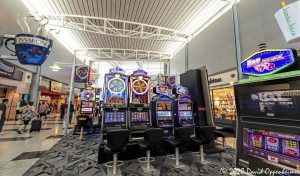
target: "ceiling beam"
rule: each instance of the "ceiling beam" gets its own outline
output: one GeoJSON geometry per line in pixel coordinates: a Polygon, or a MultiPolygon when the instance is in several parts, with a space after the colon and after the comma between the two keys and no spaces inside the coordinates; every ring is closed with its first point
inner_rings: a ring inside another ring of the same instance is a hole
{"type": "Polygon", "coordinates": [[[75,30],[77,30],[107,35],[123,37],[144,39],[155,40],[169,41],[180,42],[186,42],[189,36],[190,35],[179,31],[162,27],[139,23],[121,20],[97,17],[76,15],[60,14],[33,14],[35,18],[40,20],[45,19],[49,20],[48,25],[75,30]]]}

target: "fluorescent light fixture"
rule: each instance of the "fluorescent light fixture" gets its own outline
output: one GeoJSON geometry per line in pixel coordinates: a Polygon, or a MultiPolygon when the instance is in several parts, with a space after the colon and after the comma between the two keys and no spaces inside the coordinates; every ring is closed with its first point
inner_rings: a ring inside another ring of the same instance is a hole
{"type": "Polygon", "coordinates": [[[62,69],[59,65],[55,63],[56,64],[54,64],[51,66],[48,67],[53,71],[58,71],[62,69]]]}

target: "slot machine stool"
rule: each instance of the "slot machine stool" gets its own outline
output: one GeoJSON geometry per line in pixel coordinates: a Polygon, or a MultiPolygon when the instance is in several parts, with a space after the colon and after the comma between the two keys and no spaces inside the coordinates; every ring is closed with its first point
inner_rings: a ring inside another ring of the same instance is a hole
{"type": "Polygon", "coordinates": [[[211,126],[203,126],[205,127],[201,127],[195,128],[195,131],[196,137],[191,140],[200,146],[200,151],[198,152],[194,152],[193,154],[198,157],[200,156],[200,163],[203,164],[207,164],[211,162],[205,161],[204,156],[204,152],[207,154],[213,154],[217,153],[221,154],[221,160],[223,160],[222,153],[225,152],[224,148],[215,146],[215,127],[211,126]],[[206,147],[205,152],[204,149],[204,144],[206,147]]]}
{"type": "Polygon", "coordinates": [[[137,158],[140,163],[141,167],[142,168],[144,172],[151,172],[156,170],[150,163],[154,161],[154,158],[150,156],[150,153],[152,149],[156,148],[157,144],[158,144],[162,141],[164,133],[164,130],[161,128],[151,128],[153,129],[148,129],[144,131],[144,139],[143,141],[139,143],[140,148],[144,150],[146,150],[146,157],[137,158]]]}
{"type": "Polygon", "coordinates": [[[119,161],[117,160],[118,156],[118,153],[125,151],[126,151],[128,142],[129,142],[130,131],[126,129],[118,129],[116,130],[111,130],[107,132],[107,145],[105,145],[104,149],[105,153],[112,153],[113,155],[113,161],[112,161],[105,163],[105,165],[107,168],[107,175],[110,176],[122,176],[120,167],[121,166],[125,163],[123,161],[119,161]]]}
{"type": "Polygon", "coordinates": [[[190,137],[194,135],[194,128],[192,127],[179,127],[181,128],[176,128],[174,132],[174,138],[167,139],[166,142],[168,142],[171,146],[171,147],[175,148],[175,157],[173,153],[173,155],[168,155],[167,157],[170,159],[175,160],[175,164],[174,166],[175,168],[179,168],[186,167],[186,165],[181,164],[179,161],[180,157],[181,158],[183,157],[179,155],[179,149],[182,148],[186,147],[191,141],[192,137],[190,137]]]}

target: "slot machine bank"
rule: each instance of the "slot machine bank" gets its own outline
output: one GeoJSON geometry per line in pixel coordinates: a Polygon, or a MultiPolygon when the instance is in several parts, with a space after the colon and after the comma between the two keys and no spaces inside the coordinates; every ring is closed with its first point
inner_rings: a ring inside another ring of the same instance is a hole
{"type": "Polygon", "coordinates": [[[240,80],[238,84],[234,86],[235,92],[238,116],[237,156],[236,165],[237,168],[248,168],[254,171],[263,168],[267,168],[273,171],[289,171],[280,175],[299,175],[300,171],[300,80],[300,76],[299,65],[299,59],[295,50],[291,49],[284,49],[280,50],[265,50],[254,54],[241,63],[242,73],[252,77],[240,80]],[[288,173],[298,172],[298,174],[290,174],[288,173]]]}

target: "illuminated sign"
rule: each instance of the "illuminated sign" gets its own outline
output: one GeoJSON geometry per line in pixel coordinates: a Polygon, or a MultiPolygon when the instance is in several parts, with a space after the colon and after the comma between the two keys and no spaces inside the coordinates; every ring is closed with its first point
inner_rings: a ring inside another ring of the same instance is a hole
{"type": "Polygon", "coordinates": [[[116,67],[112,69],[109,69],[109,72],[112,73],[116,73],[125,74],[125,70],[121,69],[123,68],[116,67]]]}
{"type": "Polygon", "coordinates": [[[266,50],[258,52],[249,57],[244,61],[241,64],[242,73],[246,75],[259,76],[261,76],[273,74],[278,72],[294,64],[295,62],[294,54],[292,49],[285,49],[281,50],[266,50]]]}
{"type": "Polygon", "coordinates": [[[142,75],[146,76],[147,74],[147,72],[143,70],[139,70],[141,69],[134,71],[133,74],[136,75],[142,75]]]}
{"type": "Polygon", "coordinates": [[[62,89],[62,85],[64,84],[58,82],[52,81],[51,80],[50,88],[51,92],[59,92],[60,93],[62,89]]]}
{"type": "Polygon", "coordinates": [[[188,89],[185,87],[180,86],[176,88],[176,93],[179,95],[184,95],[188,94],[188,89]]]}

